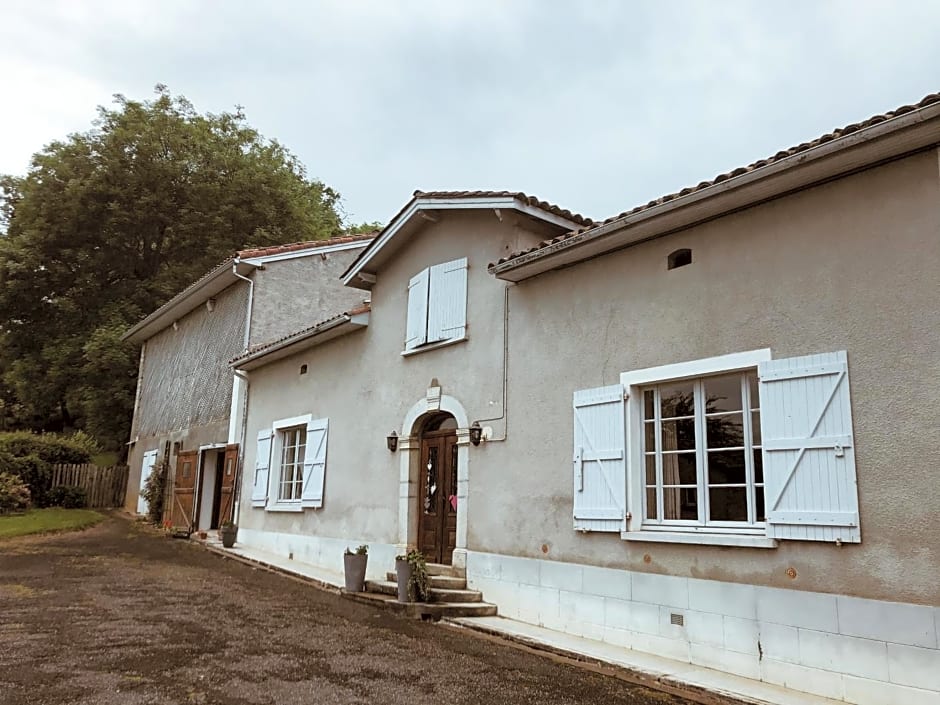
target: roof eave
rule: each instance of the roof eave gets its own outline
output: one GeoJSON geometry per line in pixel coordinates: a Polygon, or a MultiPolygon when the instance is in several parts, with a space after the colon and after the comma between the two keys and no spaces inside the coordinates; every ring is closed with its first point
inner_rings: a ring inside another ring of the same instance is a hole
{"type": "Polygon", "coordinates": [[[518,282],[542,273],[673,232],[755,204],[922,150],[940,142],[940,102],[884,121],[746,173],[588,230],[583,233],[489,267],[490,273],[503,280],[518,282]]]}
{"type": "Polygon", "coordinates": [[[363,313],[347,314],[271,346],[234,360],[229,365],[235,370],[250,371],[310,348],[321,344],[368,326],[370,315],[368,311],[363,313]]]}
{"type": "Polygon", "coordinates": [[[239,280],[232,269],[237,267],[239,274],[246,275],[259,265],[230,258],[196,282],[185,289],[124,333],[121,340],[139,344],[149,339],[239,280]]]}
{"type": "Polygon", "coordinates": [[[374,285],[376,272],[368,267],[378,253],[421,211],[463,210],[480,209],[508,209],[515,210],[566,230],[571,230],[579,227],[579,223],[541,209],[512,196],[503,197],[439,198],[416,197],[408,207],[387,226],[371,244],[371,250],[351,265],[341,278],[346,286],[368,290],[374,285]]]}

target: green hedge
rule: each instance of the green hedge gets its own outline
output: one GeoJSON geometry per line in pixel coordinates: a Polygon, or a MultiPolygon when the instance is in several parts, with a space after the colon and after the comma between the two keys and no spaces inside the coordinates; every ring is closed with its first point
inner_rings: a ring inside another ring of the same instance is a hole
{"type": "Polygon", "coordinates": [[[48,493],[51,488],[52,478],[52,464],[45,461],[37,455],[28,455],[21,457],[17,457],[7,452],[0,451],[0,473],[5,473],[18,478],[29,488],[32,505],[40,507],[46,506],[48,493]]]}
{"type": "Polygon", "coordinates": [[[0,453],[6,453],[19,458],[34,456],[49,464],[79,464],[88,463],[93,453],[88,440],[84,434],[71,437],[66,437],[49,434],[40,435],[25,431],[0,433],[0,453]]]}

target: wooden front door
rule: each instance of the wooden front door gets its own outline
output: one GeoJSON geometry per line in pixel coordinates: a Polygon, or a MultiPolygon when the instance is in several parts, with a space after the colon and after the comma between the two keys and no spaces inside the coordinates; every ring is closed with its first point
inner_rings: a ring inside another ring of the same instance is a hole
{"type": "Polygon", "coordinates": [[[217,470],[221,473],[220,494],[217,517],[215,517],[214,526],[220,527],[222,523],[233,520],[234,498],[236,483],[239,444],[231,444],[226,446],[222,467],[217,470]]]}
{"type": "Polygon", "coordinates": [[[430,432],[422,437],[419,498],[419,524],[418,547],[430,562],[451,564],[456,540],[457,492],[457,436],[453,430],[430,432]]]}
{"type": "Polygon", "coordinates": [[[198,461],[198,451],[186,451],[178,455],[173,492],[172,509],[170,514],[172,527],[192,531],[194,514],[196,478],[198,461]]]}

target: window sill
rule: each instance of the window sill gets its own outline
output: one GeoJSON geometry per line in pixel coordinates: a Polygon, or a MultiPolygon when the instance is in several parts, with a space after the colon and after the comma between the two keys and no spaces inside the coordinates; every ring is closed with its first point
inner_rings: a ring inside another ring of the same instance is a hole
{"type": "Polygon", "coordinates": [[[402,351],[401,356],[406,357],[447,346],[464,341],[468,339],[468,335],[463,335],[463,336],[456,338],[440,341],[434,343],[428,344],[409,350],[402,351]]]}
{"type": "Polygon", "coordinates": [[[688,544],[764,548],[776,548],[778,544],[777,540],[763,536],[752,535],[718,534],[648,531],[629,531],[621,533],[621,539],[629,541],[688,544]]]}
{"type": "Polygon", "coordinates": [[[288,504],[285,503],[273,504],[265,506],[265,510],[269,512],[302,512],[303,508],[299,502],[288,504]]]}

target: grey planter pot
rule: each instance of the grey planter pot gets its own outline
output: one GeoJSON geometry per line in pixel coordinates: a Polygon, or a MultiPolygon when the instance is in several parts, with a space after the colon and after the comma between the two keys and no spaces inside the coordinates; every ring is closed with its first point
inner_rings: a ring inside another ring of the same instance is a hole
{"type": "Polygon", "coordinates": [[[365,554],[354,554],[346,553],[344,555],[345,587],[346,591],[356,593],[364,591],[364,587],[368,556],[365,554]]]}
{"type": "Polygon", "coordinates": [[[236,540],[237,532],[237,527],[220,530],[220,534],[224,548],[232,548],[236,540]]]}
{"type": "Polygon", "coordinates": [[[403,602],[409,602],[408,591],[408,585],[411,575],[411,565],[405,560],[396,560],[397,585],[398,593],[398,601],[403,602]]]}

